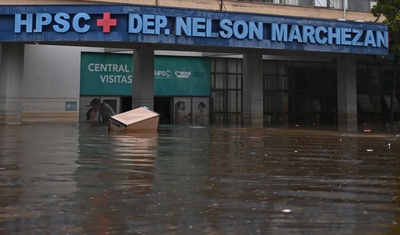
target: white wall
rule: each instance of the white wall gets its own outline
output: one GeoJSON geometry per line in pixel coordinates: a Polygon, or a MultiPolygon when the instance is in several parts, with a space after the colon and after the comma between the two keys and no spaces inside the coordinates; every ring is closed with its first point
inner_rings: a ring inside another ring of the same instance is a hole
{"type": "Polygon", "coordinates": [[[80,82],[80,56],[82,51],[104,52],[103,48],[72,47],[66,46],[33,45],[25,45],[24,77],[22,90],[23,104],[23,121],[46,121],[50,120],[71,121],[78,121],[79,104],[80,82]],[[77,101],[77,111],[65,111],[65,103],[77,101]]]}

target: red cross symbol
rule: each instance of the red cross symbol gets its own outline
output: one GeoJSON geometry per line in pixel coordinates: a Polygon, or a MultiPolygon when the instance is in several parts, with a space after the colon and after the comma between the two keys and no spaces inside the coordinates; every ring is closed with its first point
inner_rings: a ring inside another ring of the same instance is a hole
{"type": "Polygon", "coordinates": [[[103,18],[97,20],[97,26],[102,26],[103,28],[103,32],[106,33],[110,33],[110,27],[112,26],[116,26],[117,24],[117,20],[115,19],[111,19],[110,16],[110,12],[104,12],[103,14],[103,18]]]}

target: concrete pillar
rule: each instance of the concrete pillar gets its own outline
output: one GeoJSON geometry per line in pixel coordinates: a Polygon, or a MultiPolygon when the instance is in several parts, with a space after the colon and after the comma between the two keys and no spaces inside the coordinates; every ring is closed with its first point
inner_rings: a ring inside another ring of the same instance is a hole
{"type": "Polygon", "coordinates": [[[24,44],[20,43],[3,43],[1,46],[0,81],[0,124],[11,124],[9,125],[17,124],[17,125],[22,123],[22,91],[21,93],[23,76],[24,60],[24,44]]]}
{"type": "Polygon", "coordinates": [[[258,127],[263,127],[263,65],[262,54],[258,53],[249,53],[243,55],[243,123],[245,126],[258,127]]]}
{"type": "Polygon", "coordinates": [[[133,61],[133,83],[132,108],[136,108],[144,106],[148,107],[150,109],[154,109],[154,49],[150,46],[145,44],[134,50],[133,61]]]}
{"type": "Polygon", "coordinates": [[[353,132],[357,131],[357,94],[356,71],[356,55],[345,54],[338,57],[337,64],[337,77],[338,117],[338,127],[339,131],[344,131],[353,132]]]}

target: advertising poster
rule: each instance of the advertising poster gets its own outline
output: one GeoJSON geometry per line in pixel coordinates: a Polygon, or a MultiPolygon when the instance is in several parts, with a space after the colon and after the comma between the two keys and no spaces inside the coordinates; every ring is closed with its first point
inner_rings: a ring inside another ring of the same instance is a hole
{"type": "Polygon", "coordinates": [[[191,103],[191,98],[185,97],[175,97],[174,100],[174,124],[188,124],[188,125],[192,124],[192,120],[191,103]]]}
{"type": "Polygon", "coordinates": [[[115,115],[119,112],[118,105],[119,105],[118,101],[118,97],[111,97],[89,96],[80,96],[80,115],[79,120],[81,123],[84,122],[91,124],[102,124],[106,125],[111,116],[115,115]]]}
{"type": "Polygon", "coordinates": [[[208,125],[209,123],[209,98],[207,97],[194,97],[193,100],[192,104],[193,110],[193,125],[197,125],[201,126],[208,125]]]}

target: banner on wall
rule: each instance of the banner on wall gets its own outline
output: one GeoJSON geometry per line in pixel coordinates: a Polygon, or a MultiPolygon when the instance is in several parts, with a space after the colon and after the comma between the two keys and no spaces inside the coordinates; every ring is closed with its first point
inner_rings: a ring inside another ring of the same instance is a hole
{"type": "MultiPolygon", "coordinates": [[[[132,90],[133,56],[129,54],[91,53],[81,53],[81,73],[80,94],[83,96],[132,96],[132,90]]],[[[160,56],[154,58],[154,65],[155,69],[154,74],[154,96],[210,96],[210,60],[207,58],[183,57],[160,56]]]]}
{"type": "Polygon", "coordinates": [[[132,55],[126,54],[96,53],[81,53],[81,65],[80,94],[85,95],[110,96],[114,95],[125,96],[130,96],[132,93],[132,55]]]}
{"type": "Polygon", "coordinates": [[[155,58],[155,77],[154,92],[155,96],[210,96],[210,60],[206,58],[178,57],[168,57],[163,56],[155,58]]]}

